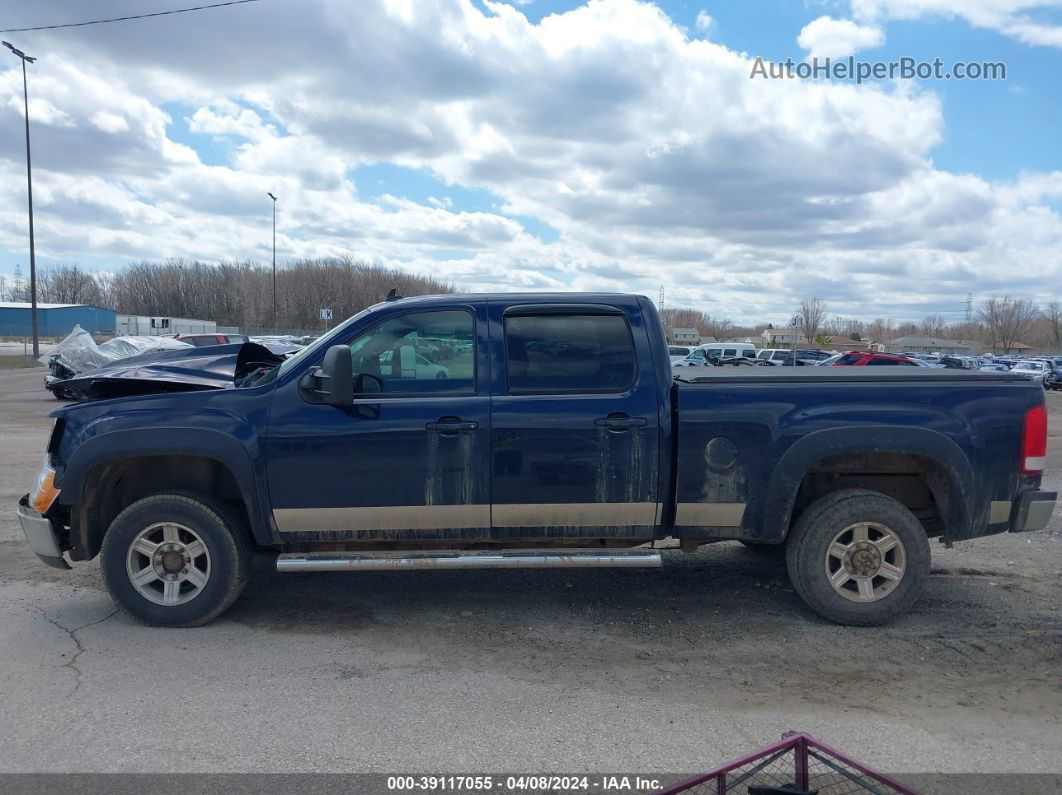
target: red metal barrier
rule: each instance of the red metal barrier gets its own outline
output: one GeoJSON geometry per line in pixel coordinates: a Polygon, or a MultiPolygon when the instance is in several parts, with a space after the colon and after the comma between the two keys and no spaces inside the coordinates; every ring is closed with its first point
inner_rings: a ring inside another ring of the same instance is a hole
{"type": "Polygon", "coordinates": [[[876,793],[880,795],[917,795],[915,791],[887,776],[874,770],[807,734],[789,731],[780,741],[759,749],[712,770],[677,783],[658,791],[655,795],[675,795],[679,793],[694,793],[698,795],[726,795],[732,793],[755,795],[773,795],[783,793],[790,795],[853,795],[860,793],[876,793]]]}

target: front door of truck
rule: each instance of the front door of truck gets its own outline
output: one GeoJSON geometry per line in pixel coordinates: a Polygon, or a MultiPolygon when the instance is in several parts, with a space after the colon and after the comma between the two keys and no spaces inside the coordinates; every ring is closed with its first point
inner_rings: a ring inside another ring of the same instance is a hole
{"type": "Polygon", "coordinates": [[[495,540],[592,537],[652,537],[658,518],[659,423],[656,390],[647,336],[636,312],[630,317],[617,306],[594,304],[581,305],[511,304],[491,299],[490,308],[493,371],[491,448],[492,530],[495,540]]]}
{"type": "Polygon", "coordinates": [[[472,300],[458,307],[381,310],[387,316],[349,340],[355,377],[361,372],[380,378],[382,393],[357,395],[349,408],[312,403],[295,382],[280,385],[274,400],[267,438],[267,480],[276,528],[288,541],[454,539],[482,539],[489,536],[489,399],[485,365],[485,300],[472,300]]]}

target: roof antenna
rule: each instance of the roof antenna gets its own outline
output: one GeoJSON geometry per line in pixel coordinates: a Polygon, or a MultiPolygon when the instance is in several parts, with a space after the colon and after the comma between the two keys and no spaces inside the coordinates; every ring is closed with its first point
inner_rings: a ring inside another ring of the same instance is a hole
{"type": "Polygon", "coordinates": [[[400,300],[404,297],[397,294],[397,288],[392,288],[388,293],[385,299],[388,302],[400,300]]]}

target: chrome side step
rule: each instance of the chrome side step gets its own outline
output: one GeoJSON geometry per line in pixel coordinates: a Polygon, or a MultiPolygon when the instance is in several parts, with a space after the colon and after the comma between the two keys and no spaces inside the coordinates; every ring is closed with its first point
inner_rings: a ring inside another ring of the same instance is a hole
{"type": "Polygon", "coordinates": [[[560,551],[529,550],[449,552],[313,553],[283,553],[278,556],[275,567],[278,572],[374,571],[485,569],[597,568],[658,568],[662,566],[661,553],[644,549],[622,550],[571,549],[560,551]]]}

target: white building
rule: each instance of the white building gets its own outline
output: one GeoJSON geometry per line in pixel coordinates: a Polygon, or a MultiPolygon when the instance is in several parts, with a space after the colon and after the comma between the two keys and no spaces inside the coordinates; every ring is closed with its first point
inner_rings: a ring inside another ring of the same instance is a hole
{"type": "Polygon", "coordinates": [[[215,321],[159,316],[142,316],[117,314],[116,319],[116,336],[172,336],[180,334],[209,333],[217,333],[217,325],[215,321]]]}

